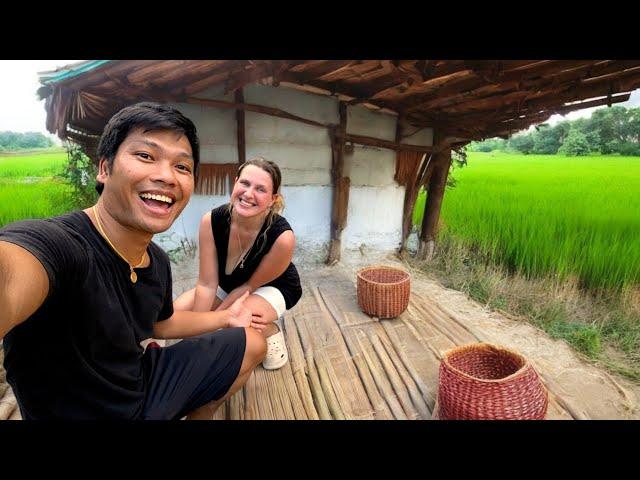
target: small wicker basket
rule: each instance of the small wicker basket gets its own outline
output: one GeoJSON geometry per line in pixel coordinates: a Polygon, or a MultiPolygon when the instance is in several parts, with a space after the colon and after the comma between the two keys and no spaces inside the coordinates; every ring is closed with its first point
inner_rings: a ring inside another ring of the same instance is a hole
{"type": "Polygon", "coordinates": [[[546,415],[548,403],[548,394],[538,375],[525,357],[508,349],[488,344],[480,343],[455,348],[446,353],[440,365],[437,407],[433,418],[453,420],[543,420],[546,415]]]}
{"type": "Polygon", "coordinates": [[[357,272],[357,295],[359,307],[367,314],[380,318],[395,318],[405,311],[409,303],[410,289],[410,277],[408,273],[400,269],[387,266],[369,266],[357,272]]]}

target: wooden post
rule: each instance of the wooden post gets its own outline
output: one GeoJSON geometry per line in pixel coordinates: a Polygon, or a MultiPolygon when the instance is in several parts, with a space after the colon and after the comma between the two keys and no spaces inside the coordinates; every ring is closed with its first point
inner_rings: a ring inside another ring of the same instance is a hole
{"type": "MultiPolygon", "coordinates": [[[[238,164],[241,165],[245,163],[246,159],[245,123],[245,110],[240,108],[236,110],[237,136],[238,164]]],[[[244,104],[244,99],[243,88],[239,88],[234,92],[236,104],[244,104]]]]}
{"type": "Polygon", "coordinates": [[[339,114],[340,122],[337,128],[330,129],[332,152],[332,173],[333,193],[332,210],[331,231],[329,253],[326,263],[331,266],[339,261],[341,253],[341,239],[342,231],[346,226],[350,181],[349,177],[344,177],[344,150],[347,116],[347,106],[345,102],[340,102],[339,107],[339,114]]]}
{"type": "Polygon", "coordinates": [[[436,230],[451,162],[451,150],[450,146],[446,146],[435,155],[432,175],[428,183],[428,193],[421,230],[420,243],[417,256],[421,259],[431,259],[434,252],[436,230]]]}

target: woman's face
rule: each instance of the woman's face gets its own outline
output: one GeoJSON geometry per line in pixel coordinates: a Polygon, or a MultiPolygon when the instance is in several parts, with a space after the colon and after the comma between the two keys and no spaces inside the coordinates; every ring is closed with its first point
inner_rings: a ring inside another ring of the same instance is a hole
{"type": "Polygon", "coordinates": [[[245,217],[251,217],[265,213],[273,204],[276,197],[273,193],[273,183],[270,174],[255,165],[247,165],[241,172],[240,176],[236,180],[231,197],[231,202],[238,215],[245,217]]]}

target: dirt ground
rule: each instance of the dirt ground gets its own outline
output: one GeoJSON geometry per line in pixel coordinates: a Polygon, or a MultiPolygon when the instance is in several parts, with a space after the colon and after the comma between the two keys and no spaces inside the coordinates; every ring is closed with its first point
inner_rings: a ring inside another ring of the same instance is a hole
{"type": "MultiPolygon", "coordinates": [[[[640,387],[617,375],[610,374],[580,358],[565,341],[552,339],[544,332],[526,323],[489,310],[460,292],[445,288],[423,272],[412,269],[392,255],[374,255],[352,255],[331,268],[311,263],[298,265],[303,281],[308,284],[325,281],[340,272],[343,278],[346,270],[348,276],[355,279],[355,272],[361,267],[376,264],[398,265],[410,271],[412,296],[421,301],[436,303],[448,321],[463,325],[477,340],[504,346],[519,352],[530,360],[560,405],[575,419],[640,419],[640,387]]],[[[197,256],[173,264],[174,298],[185,290],[194,287],[197,275],[197,256]]],[[[0,419],[19,419],[19,413],[14,406],[15,398],[5,382],[4,373],[0,367],[0,419]]]]}
{"type": "MultiPolygon", "coordinates": [[[[372,253],[367,255],[352,255],[342,259],[339,265],[351,271],[354,279],[357,269],[374,264],[395,264],[410,271],[412,278],[412,292],[435,301],[449,314],[469,328],[479,340],[508,347],[521,353],[531,361],[549,388],[557,392],[565,407],[575,418],[588,419],[640,419],[640,386],[634,384],[619,375],[611,374],[583,360],[565,341],[553,339],[543,331],[531,325],[490,310],[461,292],[446,288],[424,273],[411,268],[392,254],[383,256],[372,253]]],[[[194,286],[197,275],[197,258],[186,259],[174,266],[174,295],[194,286]]],[[[330,275],[331,267],[310,264],[300,266],[301,275],[330,275]]]]}

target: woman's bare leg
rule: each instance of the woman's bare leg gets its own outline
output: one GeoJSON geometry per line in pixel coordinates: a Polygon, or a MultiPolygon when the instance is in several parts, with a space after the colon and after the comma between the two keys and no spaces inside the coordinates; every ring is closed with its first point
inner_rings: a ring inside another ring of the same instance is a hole
{"type": "Polygon", "coordinates": [[[249,296],[245,302],[245,304],[251,311],[253,315],[260,315],[267,322],[267,327],[260,332],[266,338],[278,332],[278,328],[275,322],[278,318],[276,311],[270,303],[261,296],[253,294],[249,296]]]}
{"type": "Polygon", "coordinates": [[[192,311],[195,297],[195,288],[188,290],[181,294],[173,303],[173,307],[175,311],[192,311]]]}

